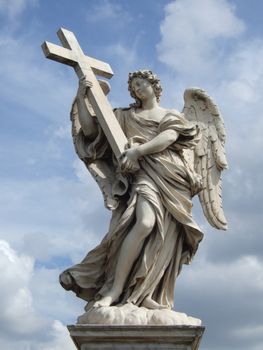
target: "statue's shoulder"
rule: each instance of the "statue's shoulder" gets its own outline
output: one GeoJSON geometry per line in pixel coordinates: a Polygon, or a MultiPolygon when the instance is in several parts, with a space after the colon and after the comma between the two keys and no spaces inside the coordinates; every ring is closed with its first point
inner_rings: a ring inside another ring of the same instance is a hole
{"type": "Polygon", "coordinates": [[[175,109],[166,109],[165,117],[166,116],[171,116],[176,118],[183,119],[185,118],[183,113],[182,113],[175,109]]]}

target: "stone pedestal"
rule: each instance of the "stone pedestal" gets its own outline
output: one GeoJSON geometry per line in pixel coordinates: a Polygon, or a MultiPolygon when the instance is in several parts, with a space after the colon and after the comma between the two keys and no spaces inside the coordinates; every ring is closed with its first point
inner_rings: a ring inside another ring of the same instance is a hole
{"type": "Polygon", "coordinates": [[[78,350],[161,350],[198,350],[201,338],[205,328],[201,326],[167,326],[151,325],[147,326],[125,325],[90,325],[72,325],[68,326],[70,334],[78,350]]]}

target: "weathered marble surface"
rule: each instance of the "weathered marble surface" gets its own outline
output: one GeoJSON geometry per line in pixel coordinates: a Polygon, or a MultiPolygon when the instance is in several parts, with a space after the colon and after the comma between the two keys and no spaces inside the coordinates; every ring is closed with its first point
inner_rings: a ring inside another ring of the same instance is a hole
{"type": "Polygon", "coordinates": [[[201,326],[201,320],[190,316],[188,316],[184,313],[176,312],[172,310],[151,310],[144,307],[139,307],[135,305],[131,304],[120,305],[107,307],[100,307],[92,308],[82,315],[78,317],[77,324],[97,324],[120,325],[178,325],[201,326]]]}
{"type": "Polygon", "coordinates": [[[129,92],[136,102],[130,108],[115,108],[115,115],[128,141],[127,149],[122,155],[121,159],[114,158],[108,137],[103,131],[96,119],[96,111],[88,106],[93,104],[88,92],[93,83],[84,77],[80,80],[78,92],[71,111],[73,141],[79,158],[83,161],[100,186],[104,195],[105,202],[112,211],[112,218],[108,232],[100,244],[85,256],[82,262],[69,268],[61,274],[60,281],[65,290],[72,290],[79,297],[99,307],[130,303],[151,309],[173,308],[175,281],[184,264],[189,264],[193,258],[204,235],[192,215],[192,197],[198,193],[205,214],[211,225],[222,229],[226,228],[221,197],[221,172],[227,165],[224,150],[225,135],[223,122],[217,107],[209,96],[201,89],[189,89],[185,91],[185,105],[183,113],[158,106],[162,90],[159,79],[151,71],[145,70],[130,73],[128,82],[129,92]]]}
{"type": "Polygon", "coordinates": [[[204,327],[192,326],[120,326],[84,325],[68,326],[68,328],[71,336],[78,350],[198,350],[201,338],[204,331],[204,327]]]}
{"type": "MultiPolygon", "coordinates": [[[[110,78],[113,74],[108,64],[85,55],[73,33],[61,28],[58,34],[63,47],[44,42],[43,49],[47,57],[73,67],[79,79],[79,88],[73,104],[71,114],[73,142],[78,155],[101,188],[107,208],[112,210],[112,219],[107,233],[101,243],[90,252],[80,263],[69,268],[60,275],[60,283],[67,290],[72,290],[79,297],[88,302],[88,311],[79,318],[79,323],[129,324],[146,325],[200,325],[200,320],[173,311],[175,282],[184,265],[191,262],[204,235],[192,216],[192,197],[198,194],[204,214],[210,224],[219,229],[227,229],[227,224],[222,206],[221,185],[221,171],[228,167],[224,149],[225,137],[224,123],[217,106],[204,90],[197,88],[186,89],[184,96],[185,104],[181,113],[174,109],[163,108],[159,104],[163,89],[158,78],[151,70],[141,70],[128,74],[128,89],[135,102],[128,107],[113,109],[106,97],[111,87],[104,81],[98,81],[96,75],[110,78]]],[[[178,345],[177,349],[191,349],[186,345],[178,345]]]]}

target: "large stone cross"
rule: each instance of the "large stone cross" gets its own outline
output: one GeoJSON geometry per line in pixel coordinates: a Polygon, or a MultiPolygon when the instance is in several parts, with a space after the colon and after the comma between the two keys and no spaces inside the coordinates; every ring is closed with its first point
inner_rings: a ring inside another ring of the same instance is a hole
{"type": "Polygon", "coordinates": [[[117,159],[125,149],[125,145],[127,144],[127,139],[120,126],[113,112],[110,104],[101,88],[95,74],[108,78],[112,78],[113,74],[112,70],[109,64],[90,57],[85,55],[82,50],[73,32],[61,28],[57,33],[63,47],[47,42],[42,43],[42,48],[46,57],[64,64],[72,66],[79,78],[86,76],[88,81],[92,82],[92,86],[88,91],[88,97],[100,124],[117,159]]]}

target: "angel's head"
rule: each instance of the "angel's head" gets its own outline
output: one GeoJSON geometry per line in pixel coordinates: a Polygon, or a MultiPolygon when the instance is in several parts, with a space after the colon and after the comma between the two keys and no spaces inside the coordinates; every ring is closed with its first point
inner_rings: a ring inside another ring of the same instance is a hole
{"type": "Polygon", "coordinates": [[[140,107],[142,103],[142,99],[145,95],[147,99],[147,93],[150,97],[150,95],[152,91],[158,103],[160,101],[160,97],[162,93],[162,88],[160,82],[160,81],[157,77],[152,71],[148,70],[140,70],[132,73],[129,73],[128,80],[128,89],[130,92],[131,97],[133,97],[136,101],[134,105],[137,107],[140,107]],[[144,91],[144,96],[142,95],[142,91],[144,91]]]}

